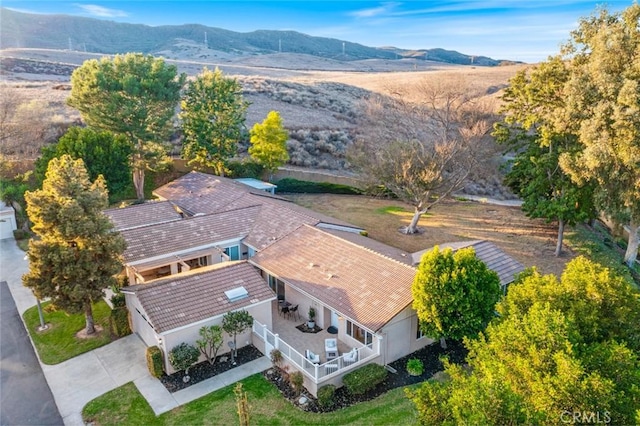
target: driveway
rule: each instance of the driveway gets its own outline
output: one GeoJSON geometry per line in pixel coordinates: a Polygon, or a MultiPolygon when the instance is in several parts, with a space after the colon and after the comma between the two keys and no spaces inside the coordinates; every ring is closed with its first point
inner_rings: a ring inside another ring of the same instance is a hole
{"type": "Polygon", "coordinates": [[[0,425],[62,425],[63,421],[59,413],[52,394],[39,363],[15,304],[6,281],[1,281],[0,287],[0,425]]]}

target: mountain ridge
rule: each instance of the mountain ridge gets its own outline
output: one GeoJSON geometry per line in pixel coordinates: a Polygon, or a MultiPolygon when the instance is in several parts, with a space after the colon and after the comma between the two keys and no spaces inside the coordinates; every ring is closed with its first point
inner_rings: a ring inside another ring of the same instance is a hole
{"type": "MultiPolygon", "coordinates": [[[[45,15],[20,12],[0,7],[0,49],[25,48],[65,49],[107,54],[138,52],[146,54],[169,54],[186,50],[181,44],[184,40],[201,45],[204,50],[237,57],[285,52],[305,54],[323,58],[347,61],[370,59],[385,59],[389,60],[409,58],[463,65],[494,66],[514,61],[498,60],[482,56],[468,55],[444,49],[404,49],[393,47],[372,47],[339,39],[313,36],[295,31],[257,30],[244,33],[192,23],[179,25],[150,26],[142,24],[133,24],[67,15],[45,15]]],[[[192,54],[195,59],[203,52],[195,49],[192,54]]]]}

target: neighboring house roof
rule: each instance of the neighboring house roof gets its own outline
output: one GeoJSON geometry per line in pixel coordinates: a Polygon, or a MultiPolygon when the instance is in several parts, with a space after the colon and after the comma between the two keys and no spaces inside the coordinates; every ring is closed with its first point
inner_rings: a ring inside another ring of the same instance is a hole
{"type": "Polygon", "coordinates": [[[248,235],[254,225],[261,206],[257,206],[249,208],[209,215],[186,218],[179,221],[157,224],[123,231],[122,234],[128,244],[124,254],[125,261],[129,263],[164,255],[168,255],[191,249],[213,244],[228,240],[238,239],[248,235]]]}
{"type": "Polygon", "coordinates": [[[373,331],[377,331],[385,324],[412,302],[411,284],[416,273],[414,268],[314,227],[305,225],[254,256],[250,261],[271,274],[276,276],[344,315],[373,331]]]}
{"type": "Polygon", "coordinates": [[[108,216],[114,225],[116,230],[121,231],[154,224],[165,223],[182,219],[182,215],[177,211],[171,202],[167,201],[153,201],[140,204],[132,205],[127,207],[104,210],[104,214],[108,216]]]}
{"type": "MultiPolygon", "coordinates": [[[[446,243],[438,245],[440,249],[451,248],[454,252],[460,249],[470,247],[474,248],[476,256],[486,264],[488,268],[496,272],[499,276],[501,285],[504,286],[514,281],[516,275],[525,270],[524,265],[517,261],[497,247],[496,245],[490,242],[482,240],[476,240],[474,241],[446,243]]],[[[434,248],[433,247],[428,249],[412,253],[413,263],[415,265],[419,264],[423,255],[434,248]]]]}
{"type": "Polygon", "coordinates": [[[123,292],[134,293],[137,297],[147,316],[148,320],[158,334],[221,315],[233,310],[242,309],[258,303],[272,300],[276,297],[255,268],[244,261],[227,262],[196,270],[192,273],[177,275],[146,284],[123,288],[123,292]],[[247,290],[248,297],[233,302],[226,296],[225,292],[242,286],[247,290]]]}

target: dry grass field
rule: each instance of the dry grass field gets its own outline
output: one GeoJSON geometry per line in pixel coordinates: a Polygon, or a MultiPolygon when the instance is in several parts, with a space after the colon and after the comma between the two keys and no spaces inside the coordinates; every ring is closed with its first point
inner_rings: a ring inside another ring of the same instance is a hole
{"type": "Polygon", "coordinates": [[[535,266],[543,273],[561,274],[566,263],[575,256],[567,247],[563,257],[557,258],[553,256],[556,240],[556,227],[541,220],[532,220],[526,217],[518,207],[502,206],[470,201],[446,200],[439,204],[419,221],[419,226],[425,231],[417,235],[406,235],[398,232],[398,228],[407,225],[411,219],[413,210],[411,206],[395,200],[361,196],[322,194],[292,194],[287,197],[300,205],[367,229],[369,237],[409,252],[414,252],[440,244],[451,242],[483,239],[493,243],[526,266],[535,266]]]}

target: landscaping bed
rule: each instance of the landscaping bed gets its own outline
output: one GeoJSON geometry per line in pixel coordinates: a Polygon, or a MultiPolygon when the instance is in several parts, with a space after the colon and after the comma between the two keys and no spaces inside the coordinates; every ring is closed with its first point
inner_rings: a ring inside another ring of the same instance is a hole
{"type": "Polygon", "coordinates": [[[186,384],[183,380],[184,372],[180,371],[169,375],[164,375],[159,379],[168,391],[173,393],[237,367],[241,365],[260,358],[264,355],[252,345],[248,345],[237,350],[237,355],[235,358],[235,364],[232,364],[231,357],[229,353],[217,356],[213,366],[206,360],[189,368],[189,375],[190,379],[186,384]]]}
{"type": "Polygon", "coordinates": [[[371,390],[361,395],[351,395],[345,386],[335,390],[333,407],[323,408],[319,406],[316,399],[312,398],[305,404],[301,405],[297,396],[281,370],[273,368],[263,372],[264,377],[278,388],[284,397],[293,404],[305,410],[315,412],[328,412],[348,407],[358,403],[371,400],[393,389],[408,386],[426,381],[439,371],[443,371],[443,365],[439,358],[446,355],[451,362],[459,364],[464,362],[468,352],[462,342],[450,341],[447,349],[442,349],[439,343],[435,343],[393,362],[388,365],[396,370],[396,373],[389,373],[386,379],[380,384],[371,390]],[[424,367],[423,373],[418,376],[413,376],[408,373],[406,367],[407,361],[414,358],[421,360],[424,367]]]}

